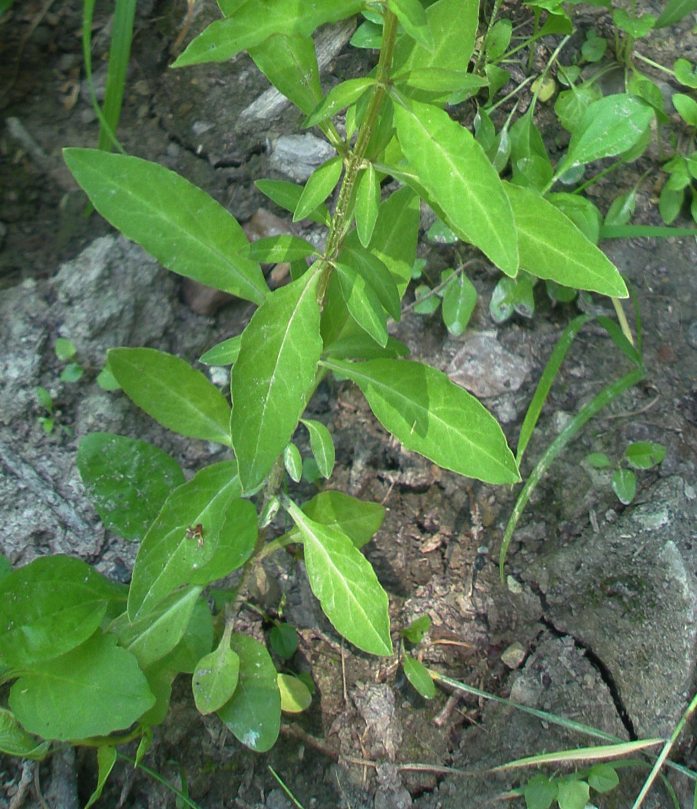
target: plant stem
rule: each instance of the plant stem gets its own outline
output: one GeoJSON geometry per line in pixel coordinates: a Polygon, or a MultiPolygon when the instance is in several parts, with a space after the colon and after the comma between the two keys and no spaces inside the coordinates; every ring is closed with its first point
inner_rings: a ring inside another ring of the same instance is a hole
{"type": "Polygon", "coordinates": [[[348,156],[344,175],[327,239],[327,244],[323,261],[324,277],[320,283],[319,300],[323,300],[331,269],[331,262],[336,260],[347,232],[350,221],[350,208],[358,173],[362,166],[366,152],[388,90],[397,31],[397,19],[393,12],[385,10],[382,44],[376,74],[376,83],[366,116],[361,126],[353,149],[348,156]]]}
{"type": "Polygon", "coordinates": [[[633,55],[637,59],[652,67],[669,75],[675,77],[674,71],[660,64],[636,51],[635,51],[633,55]]]}

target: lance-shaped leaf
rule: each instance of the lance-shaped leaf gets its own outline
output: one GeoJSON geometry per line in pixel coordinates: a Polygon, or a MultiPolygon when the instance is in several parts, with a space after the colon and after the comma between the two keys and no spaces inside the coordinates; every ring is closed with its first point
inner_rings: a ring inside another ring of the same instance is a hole
{"type": "MultiPolygon", "coordinates": [[[[300,185],[288,181],[263,179],[255,181],[256,188],[280,207],[292,213],[296,210],[299,201],[304,189],[300,185]]],[[[326,206],[322,203],[313,211],[307,214],[307,219],[328,226],[331,218],[326,206]]]]}
{"type": "Polygon", "coordinates": [[[438,0],[426,9],[426,19],[434,44],[431,49],[413,41],[410,36],[399,37],[395,50],[394,67],[400,71],[404,69],[435,68],[450,70],[461,70],[467,65],[473,52],[479,20],[479,3],[475,0],[438,0]]]}
{"type": "Polygon", "coordinates": [[[91,502],[105,526],[127,539],[136,540],[141,539],[156,516],[169,493],[177,486],[184,483],[184,475],[176,461],[160,449],[146,442],[123,436],[107,433],[90,433],[80,440],[76,463],[91,502]]]}
{"type": "Polygon", "coordinates": [[[199,362],[211,366],[228,366],[234,364],[239,354],[241,339],[241,334],[224,340],[212,347],[199,358],[199,362]]]}
{"type": "Polygon", "coordinates": [[[395,104],[394,117],[400,144],[411,170],[415,173],[418,183],[445,218],[449,226],[463,239],[477,246],[495,264],[508,275],[515,275],[518,269],[518,255],[512,211],[498,175],[481,147],[467,130],[451,119],[446,112],[434,106],[413,101],[408,108],[395,104]]]}
{"type": "Polygon", "coordinates": [[[119,348],[108,351],[109,367],[123,390],[135,404],[164,426],[182,435],[230,445],[229,427],[230,409],[223,395],[201,372],[194,369],[185,361],[173,355],[150,348],[119,348]]]}
{"type": "Polygon", "coordinates": [[[96,150],[71,148],[63,151],[66,164],[99,213],[128,238],[138,243],[169,270],[258,304],[262,302],[268,290],[259,265],[249,258],[249,244],[240,225],[223,207],[204,192],[180,176],[158,164],[133,157],[96,150]]]}
{"type": "MultiPolygon", "coordinates": [[[[189,481],[175,489],[165,502],[159,515],[145,536],[136,559],[128,599],[128,613],[131,620],[141,617],[177,588],[183,585],[209,583],[199,580],[199,575],[214,558],[220,544],[234,552],[239,538],[239,553],[230,561],[234,566],[244,563],[250,551],[249,531],[243,529],[238,533],[236,526],[228,525],[228,513],[242,493],[233,462],[222,462],[202,469],[189,481]]],[[[235,507],[245,516],[250,503],[235,507]]]]}
{"type": "Polygon", "coordinates": [[[455,336],[461,335],[465,330],[476,305],[477,297],[476,288],[464,273],[460,273],[457,277],[453,278],[445,288],[442,301],[442,312],[443,320],[449,333],[455,336]]]}
{"type": "Polygon", "coordinates": [[[408,449],[418,452],[442,467],[486,482],[500,484],[517,482],[519,478],[517,467],[499,424],[477,399],[436,369],[416,362],[403,360],[379,359],[353,364],[337,360],[324,360],[322,364],[354,381],[360,388],[379,422],[408,449]]]}
{"type": "Polygon", "coordinates": [[[357,647],[369,653],[379,655],[392,655],[389,619],[389,605],[387,595],[379,582],[371,565],[356,547],[347,534],[335,527],[322,524],[311,519],[292,502],[288,502],[287,507],[303,541],[306,570],[311,589],[320,602],[323,611],[338,632],[357,647]]]}
{"type": "Polygon", "coordinates": [[[404,672],[408,680],[420,695],[426,699],[433,699],[436,695],[436,689],[432,679],[425,666],[419,660],[406,653],[402,661],[404,672]]]}
{"type": "Polygon", "coordinates": [[[238,462],[239,474],[244,491],[253,490],[264,478],[291,438],[314,384],[316,367],[322,348],[319,327],[320,312],[316,297],[318,274],[311,270],[298,280],[272,293],[254,315],[243,333],[240,353],[233,370],[231,383],[233,406],[231,426],[233,444],[238,462]]]}
{"type": "Polygon", "coordinates": [[[127,728],[155,703],[144,674],[138,666],[135,657],[125,650],[116,646],[116,637],[97,633],[85,643],[60,657],[38,664],[16,681],[10,692],[9,701],[10,707],[25,729],[44,738],[65,741],[107,735],[116,730],[127,728]]]}
{"type": "Polygon", "coordinates": [[[244,4],[229,17],[211,24],[197,37],[190,44],[172,66],[179,67],[200,63],[226,61],[241,51],[258,46],[275,33],[309,36],[318,26],[346,18],[360,11],[364,0],[313,0],[312,4],[304,0],[257,0],[244,4]]]}
{"type": "Polygon", "coordinates": [[[337,263],[335,267],[344,300],[351,316],[361,328],[365,330],[380,346],[385,347],[388,339],[387,326],[387,317],[377,294],[369,282],[358,272],[349,265],[337,263]]]}
{"type": "Polygon", "coordinates": [[[287,234],[283,234],[259,239],[251,244],[250,253],[254,259],[262,263],[272,263],[289,262],[305,258],[317,252],[317,248],[304,239],[287,234]]]}
{"type": "Polygon", "coordinates": [[[365,248],[369,245],[377,219],[380,199],[380,183],[372,163],[369,163],[366,169],[360,175],[357,184],[354,211],[357,233],[361,243],[365,248]]]}
{"type": "Polygon", "coordinates": [[[589,290],[615,297],[626,297],[628,293],[624,281],[614,265],[566,216],[537,192],[506,183],[505,188],[513,207],[519,242],[521,267],[531,274],[544,279],[550,279],[565,286],[589,290]]]}
{"type": "Polygon", "coordinates": [[[313,419],[301,419],[302,423],[307,429],[309,433],[311,449],[321,475],[327,479],[331,476],[334,467],[335,459],[335,450],[333,440],[331,434],[327,428],[323,423],[313,419]]]}
{"type": "Polygon", "coordinates": [[[257,752],[265,752],[273,746],[279,734],[281,713],[279,689],[277,683],[277,673],[270,656],[265,647],[253,638],[241,634],[234,633],[230,641],[232,649],[239,656],[239,680],[233,696],[217,713],[219,717],[241,743],[257,752]]]}
{"type": "Polygon", "coordinates": [[[335,157],[326,162],[317,169],[308,180],[302,192],[293,215],[293,223],[305,218],[322,204],[333,191],[337,184],[342,171],[343,165],[341,157],[335,157]]]}
{"type": "Polygon", "coordinates": [[[65,556],[38,557],[27,565],[11,572],[0,580],[0,659],[2,668],[23,670],[40,662],[62,655],[87,640],[99,626],[111,601],[123,599],[124,588],[111,582],[79,559],[65,556]]]}
{"type": "Polygon", "coordinates": [[[333,87],[327,95],[317,106],[305,121],[305,127],[313,127],[324,120],[333,116],[358,100],[375,82],[374,78],[365,77],[347,80],[333,87]]]}
{"type": "Polygon", "coordinates": [[[262,44],[250,49],[249,54],[259,69],[275,87],[303,112],[308,115],[322,99],[322,95],[317,58],[312,37],[279,33],[265,40],[262,44]]]}
{"type": "Polygon", "coordinates": [[[119,639],[120,645],[134,655],[141,669],[145,670],[173,650],[183,637],[189,624],[192,613],[202,589],[201,587],[192,587],[174,593],[163,601],[152,611],[133,622],[129,621],[128,616],[125,612],[112,622],[109,628],[119,639]]]}
{"type": "Polygon", "coordinates": [[[357,243],[356,234],[352,232],[346,240],[339,256],[339,262],[348,265],[361,274],[367,283],[372,287],[385,310],[395,321],[399,321],[401,314],[401,301],[398,286],[395,278],[384,263],[370,250],[357,243]]]}

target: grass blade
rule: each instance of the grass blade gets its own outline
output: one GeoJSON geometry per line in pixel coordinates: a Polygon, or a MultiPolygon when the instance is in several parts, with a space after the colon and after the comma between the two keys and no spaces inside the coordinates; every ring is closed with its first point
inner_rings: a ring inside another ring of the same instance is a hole
{"type": "Polygon", "coordinates": [[[121,112],[131,48],[136,4],[136,0],[116,0],[111,39],[103,110],[106,128],[100,118],[100,131],[98,147],[105,150],[111,149],[121,112]]]}

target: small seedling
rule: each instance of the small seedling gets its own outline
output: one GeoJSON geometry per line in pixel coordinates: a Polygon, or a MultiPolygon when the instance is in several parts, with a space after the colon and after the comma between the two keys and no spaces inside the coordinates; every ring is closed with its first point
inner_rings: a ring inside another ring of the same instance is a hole
{"type": "Polygon", "coordinates": [[[50,393],[46,388],[39,386],[35,390],[37,400],[40,406],[44,410],[45,415],[39,417],[38,421],[44,431],[47,435],[51,434],[55,426],[54,402],[50,393]]]}
{"type": "Polygon", "coordinates": [[[590,805],[591,789],[600,794],[608,793],[620,783],[615,767],[607,763],[601,763],[584,770],[579,770],[567,776],[547,776],[543,774],[536,775],[528,781],[522,791],[527,809],[548,809],[555,804],[561,809],[586,809],[590,805]]]}
{"type": "Polygon", "coordinates": [[[630,444],[626,449],[623,456],[619,462],[613,462],[608,455],[602,452],[593,452],[586,455],[585,460],[593,468],[599,470],[612,470],[611,484],[612,488],[620,502],[625,505],[629,505],[635,498],[637,490],[637,476],[634,470],[647,470],[658,466],[665,458],[666,450],[664,446],[658,443],[641,441],[630,444]]]}

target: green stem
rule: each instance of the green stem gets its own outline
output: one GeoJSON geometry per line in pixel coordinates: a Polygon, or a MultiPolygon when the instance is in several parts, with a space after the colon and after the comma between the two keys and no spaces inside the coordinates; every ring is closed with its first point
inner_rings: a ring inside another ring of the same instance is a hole
{"type": "Polygon", "coordinates": [[[676,77],[674,71],[660,64],[636,51],[635,51],[633,55],[637,59],[652,67],[669,75],[672,77],[676,77]]]}
{"type": "Polygon", "coordinates": [[[485,47],[487,38],[491,31],[497,19],[502,2],[502,0],[494,0],[492,11],[487,26],[486,31],[482,39],[482,44],[478,54],[473,73],[478,74],[481,68],[485,55],[486,51],[485,47]]]}
{"type": "Polygon", "coordinates": [[[612,297],[611,299],[616,312],[617,318],[623,334],[631,345],[635,345],[634,339],[627,319],[621,304],[618,298],[612,297]]]}

